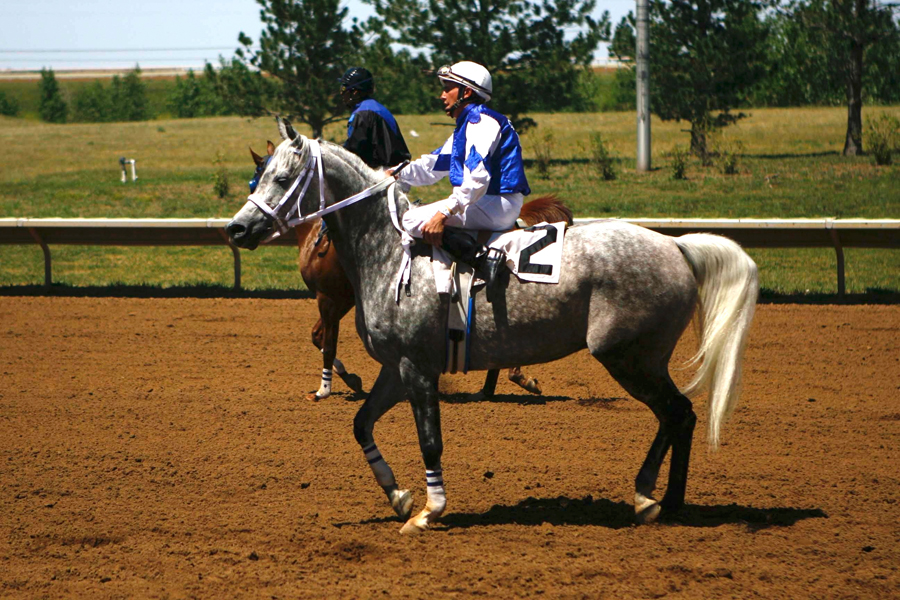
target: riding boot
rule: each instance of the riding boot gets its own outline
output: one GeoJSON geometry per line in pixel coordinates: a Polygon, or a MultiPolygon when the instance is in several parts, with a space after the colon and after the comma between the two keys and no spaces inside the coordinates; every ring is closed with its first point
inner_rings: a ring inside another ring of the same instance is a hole
{"type": "Polygon", "coordinates": [[[489,303],[493,303],[496,298],[500,295],[500,277],[502,269],[506,261],[506,256],[501,250],[494,248],[489,248],[482,258],[483,262],[481,266],[481,271],[485,274],[486,288],[486,298],[489,303]]]}
{"type": "Polygon", "coordinates": [[[462,230],[458,228],[447,227],[443,231],[441,248],[449,254],[456,260],[477,268],[480,256],[484,251],[483,246],[477,243],[473,237],[462,230]]]}
{"type": "Polygon", "coordinates": [[[505,261],[505,255],[497,249],[486,249],[471,236],[459,228],[445,228],[442,237],[442,249],[458,261],[472,266],[482,277],[486,283],[486,293],[488,302],[493,302],[497,292],[500,273],[505,261]]]}

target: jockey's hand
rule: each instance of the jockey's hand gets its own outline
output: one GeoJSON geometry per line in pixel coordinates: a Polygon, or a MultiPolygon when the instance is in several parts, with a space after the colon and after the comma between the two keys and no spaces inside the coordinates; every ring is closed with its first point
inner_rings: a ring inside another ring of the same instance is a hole
{"type": "Polygon", "coordinates": [[[398,175],[394,175],[394,170],[393,168],[389,168],[384,171],[385,175],[390,176],[388,177],[392,176],[396,179],[399,179],[399,173],[398,175]]]}
{"type": "Polygon", "coordinates": [[[445,222],[448,217],[441,212],[437,212],[428,222],[424,224],[422,228],[423,238],[426,243],[439,247],[442,245],[442,238],[445,222]]]}

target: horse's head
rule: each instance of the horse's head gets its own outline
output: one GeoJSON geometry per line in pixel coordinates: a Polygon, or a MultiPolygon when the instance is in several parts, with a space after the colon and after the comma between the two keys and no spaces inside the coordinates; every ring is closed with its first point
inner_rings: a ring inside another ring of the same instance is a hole
{"type": "MultiPolygon", "coordinates": [[[[312,165],[310,154],[314,150],[306,137],[298,134],[287,120],[278,119],[278,125],[283,141],[276,147],[269,141],[268,148],[271,155],[268,160],[250,151],[258,167],[254,180],[250,182],[251,192],[247,202],[226,227],[226,232],[234,245],[243,248],[254,249],[278,228],[283,228],[291,210],[295,208],[299,196],[301,205],[305,204],[303,196],[318,198],[320,181],[311,174],[302,190],[297,181],[306,175],[312,165]]],[[[306,208],[303,212],[312,212],[313,208],[306,208]]]]}

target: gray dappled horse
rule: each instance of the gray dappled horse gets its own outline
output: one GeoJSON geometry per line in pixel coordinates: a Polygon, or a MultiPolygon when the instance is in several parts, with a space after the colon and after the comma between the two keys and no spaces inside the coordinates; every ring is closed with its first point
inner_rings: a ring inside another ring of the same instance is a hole
{"type": "MultiPolygon", "coordinates": [[[[662,511],[676,511],[684,502],[695,415],[689,397],[708,389],[709,445],[716,447],[720,430],[738,401],[742,359],[758,293],[757,267],[733,241],[715,235],[693,234],[672,238],[615,219],[568,228],[564,239],[563,268],[558,284],[523,283],[505,273],[502,298],[489,305],[481,293],[476,294],[476,314],[471,343],[471,369],[482,370],[550,362],[586,348],[631,395],[648,406],[659,421],[658,432],[636,477],[635,509],[637,522],[654,522],[662,511]],[[693,361],[701,363],[692,382],[679,391],[667,371],[676,342],[695,315],[701,344],[693,361]],[[667,489],[660,503],[652,497],[661,465],[670,448],[672,452],[667,489]]],[[[411,265],[410,294],[394,298],[403,251],[387,204],[392,195],[383,192],[324,216],[342,265],[356,292],[356,327],[368,353],[383,366],[370,394],[354,419],[354,435],[396,513],[406,520],[411,514],[412,494],[399,488],[391,470],[374,443],[374,423],[398,401],[410,399],[426,470],[427,500],[424,509],[405,523],[400,532],[411,533],[425,530],[441,516],[446,504],[441,467],[442,441],[437,383],[444,365],[444,344],[449,298],[437,294],[429,257],[414,257],[411,265]]],[[[329,206],[385,179],[340,146],[299,136],[285,120],[278,123],[284,141],[278,147],[255,192],[226,228],[235,246],[253,249],[283,223],[284,214],[294,202],[303,214],[313,213],[319,205],[329,206]],[[301,191],[295,184],[307,171],[314,174],[301,191]]],[[[395,208],[400,215],[409,207],[404,194],[396,192],[395,208]]]]}

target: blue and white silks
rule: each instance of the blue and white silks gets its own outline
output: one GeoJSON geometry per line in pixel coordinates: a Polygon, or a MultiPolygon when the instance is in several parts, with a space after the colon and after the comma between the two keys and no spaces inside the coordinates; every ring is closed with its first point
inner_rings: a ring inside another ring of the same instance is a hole
{"type": "Polygon", "coordinates": [[[506,214],[514,210],[517,216],[524,196],[529,194],[530,190],[524,171],[521,148],[517,134],[507,117],[481,104],[472,104],[465,107],[457,119],[455,130],[442,147],[413,161],[400,175],[400,181],[413,186],[430,185],[447,176],[454,187],[450,197],[431,206],[445,208],[453,215],[460,215],[487,196],[506,196],[511,205],[496,216],[502,219],[491,227],[480,223],[475,226],[464,224],[446,224],[475,229],[503,229],[514,226],[515,216],[510,220],[506,214]]]}

